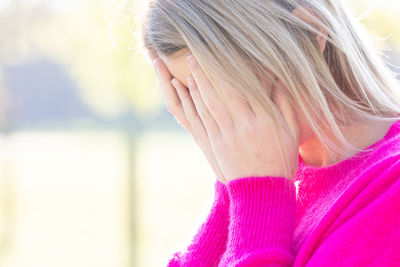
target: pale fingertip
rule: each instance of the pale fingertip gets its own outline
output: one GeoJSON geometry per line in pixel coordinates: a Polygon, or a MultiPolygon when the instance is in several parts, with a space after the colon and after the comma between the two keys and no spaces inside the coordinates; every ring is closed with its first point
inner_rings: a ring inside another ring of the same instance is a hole
{"type": "Polygon", "coordinates": [[[154,65],[158,65],[157,64],[160,59],[158,58],[156,58],[152,61],[154,65]]]}
{"type": "Polygon", "coordinates": [[[197,61],[193,55],[191,54],[186,57],[186,58],[189,65],[193,70],[198,64],[197,61]]]}
{"type": "Polygon", "coordinates": [[[158,76],[159,71],[159,67],[158,62],[159,59],[157,58],[153,60],[153,66],[156,73],[158,76]]]}
{"type": "Polygon", "coordinates": [[[193,77],[191,75],[187,77],[187,81],[190,88],[192,88],[196,85],[195,84],[193,77]]]}
{"type": "Polygon", "coordinates": [[[193,56],[193,55],[191,52],[188,56],[187,54],[186,60],[189,61],[193,56]]]}
{"type": "Polygon", "coordinates": [[[177,87],[178,83],[177,79],[175,78],[174,77],[171,81],[172,85],[175,87],[177,87]]]}

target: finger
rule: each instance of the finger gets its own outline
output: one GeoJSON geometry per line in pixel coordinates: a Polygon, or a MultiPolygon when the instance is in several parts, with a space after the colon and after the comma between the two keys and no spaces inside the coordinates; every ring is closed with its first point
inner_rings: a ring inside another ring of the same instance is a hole
{"type": "Polygon", "coordinates": [[[154,66],[155,67],[157,76],[159,80],[162,93],[168,110],[176,115],[175,113],[180,113],[178,112],[183,111],[179,97],[176,91],[170,82],[173,78],[169,71],[165,65],[160,58],[156,58],[153,62],[154,66]]]}
{"type": "MultiPolygon", "coordinates": [[[[276,83],[277,78],[271,72],[267,70],[267,71],[270,75],[271,76],[265,75],[269,78],[271,77],[271,82],[267,82],[264,77],[263,79],[260,75],[256,74],[256,76],[258,80],[261,84],[267,93],[267,94],[272,102],[274,103],[274,98],[273,91],[274,93],[274,88],[277,82],[276,83]]],[[[269,115],[261,103],[255,99],[250,97],[247,101],[257,119],[262,120],[269,119],[269,115]]]]}
{"type": "Polygon", "coordinates": [[[187,58],[190,69],[193,77],[198,88],[202,99],[205,105],[216,121],[220,127],[220,129],[224,131],[228,131],[233,128],[234,124],[229,114],[224,105],[220,99],[213,86],[205,74],[200,67],[193,55],[189,55],[187,58]]]}
{"type": "Polygon", "coordinates": [[[158,56],[157,52],[153,50],[147,50],[148,56],[150,57],[151,61],[154,61],[158,56]]]}
{"type": "Polygon", "coordinates": [[[247,124],[256,118],[256,115],[253,110],[248,101],[242,96],[237,92],[233,91],[232,86],[228,86],[226,82],[225,84],[222,93],[224,97],[225,97],[230,108],[233,114],[233,115],[240,125],[244,125],[247,124]]]}
{"type": "Polygon", "coordinates": [[[193,77],[189,76],[187,80],[191,97],[198,113],[207,131],[209,137],[213,139],[218,137],[221,135],[221,131],[219,126],[214,118],[203,101],[198,87],[193,77]]]}
{"type": "Polygon", "coordinates": [[[173,79],[172,82],[179,96],[187,119],[190,123],[191,127],[193,130],[192,134],[195,138],[197,144],[202,148],[205,153],[206,157],[210,163],[212,168],[216,174],[219,179],[226,182],[213,153],[211,148],[209,139],[206,128],[205,128],[201,119],[196,110],[195,105],[187,88],[177,79],[173,79]]]}
{"type": "MultiPolygon", "coordinates": [[[[269,115],[265,109],[261,104],[260,102],[255,99],[248,99],[249,104],[254,112],[257,119],[265,120],[265,119],[269,120],[269,115]]],[[[274,83],[268,83],[258,75],[256,75],[259,81],[265,89],[271,101],[274,102],[273,94],[274,88],[274,83]]]]}
{"type": "Polygon", "coordinates": [[[153,62],[160,85],[162,94],[166,105],[167,110],[174,115],[177,121],[185,128],[189,131],[191,131],[190,124],[188,124],[186,120],[181,102],[178,95],[172,85],[170,81],[172,77],[162,60],[157,57],[153,62]]]}
{"type": "Polygon", "coordinates": [[[177,79],[173,78],[171,81],[171,83],[176,90],[180,99],[182,109],[178,109],[180,110],[176,112],[180,114],[174,114],[177,119],[184,127],[187,130],[194,136],[193,125],[188,117],[186,113],[185,108],[186,103],[183,102],[186,100],[183,100],[179,93],[181,89],[177,89],[176,82],[174,81],[178,81],[177,79]]]}
{"type": "Polygon", "coordinates": [[[205,128],[201,119],[197,112],[195,105],[188,90],[181,82],[174,78],[172,82],[179,96],[184,112],[187,122],[190,126],[193,131],[191,133],[195,138],[197,142],[197,139],[208,138],[206,128],[205,128]]]}

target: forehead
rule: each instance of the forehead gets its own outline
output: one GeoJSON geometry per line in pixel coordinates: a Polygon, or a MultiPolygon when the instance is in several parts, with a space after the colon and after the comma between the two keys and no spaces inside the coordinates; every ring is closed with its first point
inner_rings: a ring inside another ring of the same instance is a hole
{"type": "Polygon", "coordinates": [[[185,51],[180,51],[172,56],[170,56],[166,57],[161,55],[159,56],[165,64],[172,76],[179,80],[181,82],[187,87],[187,78],[191,73],[186,61],[186,57],[190,54],[190,51],[185,49],[185,51]]]}

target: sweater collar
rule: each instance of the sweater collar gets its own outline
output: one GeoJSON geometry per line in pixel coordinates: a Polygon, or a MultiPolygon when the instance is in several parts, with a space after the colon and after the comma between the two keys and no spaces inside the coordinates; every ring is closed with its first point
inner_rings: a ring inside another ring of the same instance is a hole
{"type": "Polygon", "coordinates": [[[303,182],[314,184],[318,181],[318,183],[321,182],[320,187],[326,187],[339,177],[343,177],[343,175],[348,174],[355,169],[361,169],[362,164],[368,164],[368,158],[373,158],[374,151],[383,144],[387,142],[393,137],[400,133],[400,120],[393,123],[383,138],[374,143],[363,150],[357,153],[351,157],[327,166],[322,167],[318,167],[306,164],[302,159],[299,153],[298,158],[298,172],[294,180],[295,181],[301,180],[303,184],[303,182]],[[371,153],[367,153],[366,149],[372,149],[371,153]]]}

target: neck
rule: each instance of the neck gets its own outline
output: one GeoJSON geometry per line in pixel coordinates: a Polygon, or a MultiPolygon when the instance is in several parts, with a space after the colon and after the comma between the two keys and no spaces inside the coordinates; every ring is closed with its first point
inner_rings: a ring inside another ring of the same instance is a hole
{"type": "MultiPolygon", "coordinates": [[[[374,122],[372,123],[346,126],[341,128],[343,135],[350,143],[350,144],[359,149],[364,149],[375,143],[384,137],[394,122],[374,122]]],[[[345,159],[345,157],[339,154],[333,154],[332,159],[329,155],[328,151],[326,150],[318,139],[316,135],[314,135],[301,145],[299,149],[299,153],[303,161],[308,165],[319,167],[328,166],[345,159]]],[[[332,140],[336,146],[343,147],[339,145],[338,139],[332,135],[328,135],[330,140],[332,140]]],[[[357,150],[349,155],[348,158],[356,154],[357,150]]]]}

